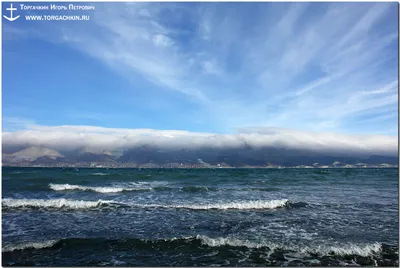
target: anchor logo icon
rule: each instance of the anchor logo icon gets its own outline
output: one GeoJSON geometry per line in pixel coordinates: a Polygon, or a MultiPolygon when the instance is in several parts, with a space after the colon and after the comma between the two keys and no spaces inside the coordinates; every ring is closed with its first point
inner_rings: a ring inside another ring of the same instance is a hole
{"type": "Polygon", "coordinates": [[[4,15],[2,16],[6,19],[10,21],[13,21],[19,18],[21,16],[19,15],[15,17],[13,17],[13,11],[16,11],[17,9],[18,8],[13,8],[13,6],[14,5],[10,4],[10,8],[6,8],[7,11],[10,11],[10,17],[8,17],[4,15]]]}

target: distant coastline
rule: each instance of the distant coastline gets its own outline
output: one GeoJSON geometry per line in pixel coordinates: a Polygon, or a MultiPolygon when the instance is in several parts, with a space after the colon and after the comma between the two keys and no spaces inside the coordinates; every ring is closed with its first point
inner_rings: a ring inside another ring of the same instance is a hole
{"type": "Polygon", "coordinates": [[[223,165],[225,166],[211,165],[207,166],[203,165],[189,164],[183,164],[183,165],[172,163],[159,165],[150,163],[148,164],[122,164],[118,165],[98,164],[78,163],[76,164],[61,164],[57,165],[33,164],[2,164],[2,167],[10,167],[33,168],[92,168],[115,169],[131,168],[148,169],[374,169],[378,168],[383,169],[398,169],[398,165],[383,164],[377,165],[331,165],[309,166],[302,165],[296,166],[231,166],[223,165]]]}

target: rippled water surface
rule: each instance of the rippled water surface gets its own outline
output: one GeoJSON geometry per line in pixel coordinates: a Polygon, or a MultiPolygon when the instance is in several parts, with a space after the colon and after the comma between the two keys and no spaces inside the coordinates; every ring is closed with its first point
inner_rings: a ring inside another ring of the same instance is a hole
{"type": "Polygon", "coordinates": [[[175,169],[78,169],[3,168],[2,189],[2,250],[4,266],[221,266],[359,266],[398,266],[398,170],[393,169],[175,169]]]}

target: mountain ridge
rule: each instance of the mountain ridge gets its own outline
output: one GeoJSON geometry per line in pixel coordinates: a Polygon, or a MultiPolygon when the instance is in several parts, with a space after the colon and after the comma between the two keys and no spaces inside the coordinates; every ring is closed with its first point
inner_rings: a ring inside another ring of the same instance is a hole
{"type": "Polygon", "coordinates": [[[398,165],[398,157],[375,155],[355,157],[356,156],[333,156],[315,152],[308,150],[302,150],[275,148],[256,148],[246,147],[238,149],[226,148],[213,148],[191,149],[180,148],[176,149],[162,150],[147,145],[145,148],[141,147],[132,148],[124,152],[119,156],[108,151],[102,151],[102,153],[94,153],[86,150],[75,153],[64,153],[45,147],[29,147],[10,154],[3,154],[2,166],[89,166],[122,167],[128,166],[133,167],[147,166],[164,167],[174,166],[183,167],[187,166],[202,167],[208,167],[212,166],[221,167],[263,167],[280,166],[284,167],[305,166],[313,167],[330,166],[336,167],[355,166],[394,166],[398,165]]]}

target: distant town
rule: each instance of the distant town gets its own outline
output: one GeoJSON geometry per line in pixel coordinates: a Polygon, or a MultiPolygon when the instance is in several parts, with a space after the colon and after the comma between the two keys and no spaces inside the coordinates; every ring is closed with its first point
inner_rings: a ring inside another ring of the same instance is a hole
{"type": "Polygon", "coordinates": [[[213,169],[222,168],[332,168],[398,168],[399,157],[374,155],[362,157],[349,156],[336,156],[311,153],[306,151],[284,150],[256,150],[249,148],[230,150],[217,150],[213,149],[205,150],[160,150],[156,148],[142,147],[126,151],[119,155],[105,151],[98,153],[86,151],[81,151],[69,153],[63,153],[50,148],[36,147],[29,147],[24,149],[16,150],[10,153],[3,152],[2,157],[2,166],[23,167],[47,167],[70,168],[200,168],[209,168],[213,169]]]}
{"type": "Polygon", "coordinates": [[[206,169],[229,168],[260,168],[273,169],[296,168],[316,169],[337,168],[398,168],[398,165],[393,165],[384,163],[376,165],[367,164],[363,163],[359,163],[354,165],[348,164],[343,164],[339,162],[332,163],[331,165],[321,165],[317,163],[310,165],[304,165],[286,166],[269,164],[265,165],[252,166],[248,165],[240,166],[231,166],[224,163],[213,165],[205,163],[167,163],[163,164],[149,163],[144,164],[128,163],[112,163],[90,162],[68,163],[46,164],[36,164],[26,162],[28,163],[7,164],[3,164],[3,167],[43,167],[50,168],[54,167],[63,168],[167,168],[197,169],[201,169],[208,168],[206,169]]]}

